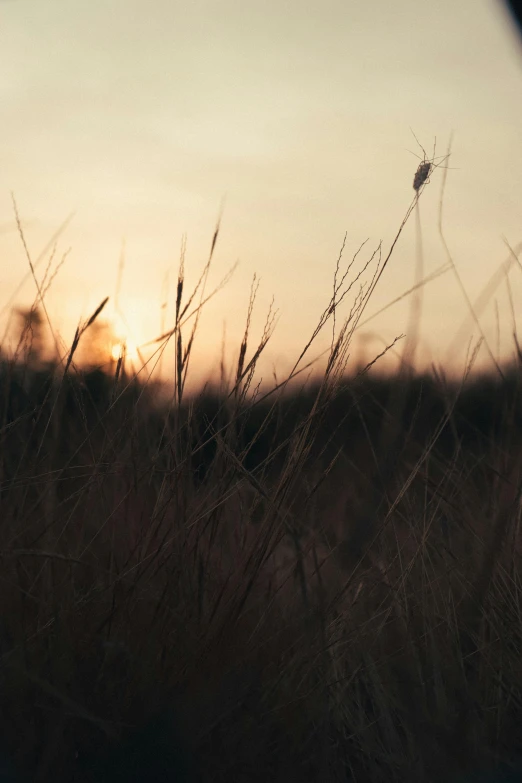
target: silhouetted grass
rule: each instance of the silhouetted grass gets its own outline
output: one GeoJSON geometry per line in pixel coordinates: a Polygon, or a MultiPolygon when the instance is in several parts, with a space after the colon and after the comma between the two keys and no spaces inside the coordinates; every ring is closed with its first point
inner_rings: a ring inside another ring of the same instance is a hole
{"type": "Polygon", "coordinates": [[[63,384],[60,423],[46,428],[56,391],[51,369],[34,371],[3,363],[0,369],[2,396],[2,478],[0,489],[2,580],[3,731],[16,762],[30,779],[120,780],[123,772],[91,772],[102,764],[177,766],[177,751],[190,748],[192,779],[299,780],[442,779],[449,770],[518,751],[521,699],[518,522],[520,399],[516,367],[503,382],[484,378],[442,387],[432,378],[416,378],[407,387],[394,468],[383,485],[374,459],[395,382],[393,378],[348,379],[322,412],[318,407],[319,385],[239,409],[228,409],[225,395],[205,393],[173,409],[159,408],[135,381],[114,404],[114,380],[100,372],[87,372],[63,384]],[[130,741],[133,750],[116,752],[122,738],[170,708],[187,734],[174,753],[168,728],[130,741]],[[473,591],[497,525],[505,526],[478,608],[473,602],[473,591]],[[361,546],[351,540],[368,498],[379,494],[371,538],[361,546]],[[316,415],[321,420],[295,473],[287,478],[299,434],[316,415]],[[142,740],[146,760],[138,760],[142,740]]]}
{"type": "Polygon", "coordinates": [[[38,357],[3,356],[0,366],[0,694],[1,735],[20,777],[33,781],[434,781],[461,780],[489,766],[507,765],[521,752],[522,698],[522,647],[520,503],[522,484],[520,365],[502,368],[502,376],[466,377],[460,382],[430,376],[346,374],[347,347],[384,264],[378,251],[361,269],[371,277],[368,286],[351,290],[356,268],[336,271],[333,295],[310,342],[335,316],[348,292],[355,300],[348,316],[336,324],[322,376],[300,386],[299,361],[286,381],[271,389],[255,387],[255,367],[274,325],[270,313],[262,336],[251,348],[250,321],[256,289],[253,285],[245,332],[233,378],[189,396],[185,389],[199,309],[206,300],[206,277],[218,231],[197,289],[185,299],[183,263],[177,283],[175,328],[158,338],[159,346],[175,341],[174,392],[167,401],[159,388],[128,374],[123,360],[106,372],[76,367],[76,350],[101,308],[77,332],[69,352],[45,366],[38,357]]]}

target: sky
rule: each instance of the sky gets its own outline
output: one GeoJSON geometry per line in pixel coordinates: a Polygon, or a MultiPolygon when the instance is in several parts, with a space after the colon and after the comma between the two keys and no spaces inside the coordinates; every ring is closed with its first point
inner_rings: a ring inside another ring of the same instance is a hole
{"type": "MultiPolygon", "coordinates": [[[[371,316],[414,285],[418,248],[421,241],[423,274],[431,274],[447,261],[438,226],[443,172],[447,175],[444,197],[444,235],[469,300],[474,301],[516,244],[522,240],[522,44],[500,0],[403,0],[362,3],[357,0],[126,0],[0,0],[0,170],[0,308],[8,312],[12,302],[26,306],[35,300],[36,288],[14,218],[13,193],[33,264],[69,214],[75,215],[59,238],[51,269],[68,253],[45,297],[53,328],[67,344],[79,320],[87,318],[105,296],[111,297],[104,313],[130,345],[143,345],[173,325],[175,287],[182,240],[186,234],[186,286],[194,286],[206,261],[218,215],[222,209],[221,229],[208,284],[209,293],[238,261],[231,280],[204,309],[199,326],[193,373],[203,377],[218,366],[223,340],[230,363],[242,340],[253,274],[260,285],[252,323],[252,344],[260,337],[272,296],[278,313],[276,331],[266,351],[264,373],[283,373],[304,347],[331,295],[336,261],[346,233],[344,256],[347,263],[364,240],[366,257],[380,244],[386,255],[414,195],[412,181],[422,153],[412,129],[430,158],[436,137],[438,155],[444,154],[453,133],[450,169],[434,171],[419,203],[419,214],[410,217],[364,316],[371,316]]],[[[424,293],[418,363],[461,372],[471,338],[479,336],[476,325],[467,325],[468,305],[451,270],[427,286],[424,293]]],[[[502,358],[512,351],[513,314],[522,326],[522,269],[515,262],[509,276],[512,311],[505,278],[481,314],[481,325],[493,352],[502,358]]],[[[408,328],[410,297],[391,307],[355,333],[351,362],[369,359],[408,328]]],[[[320,352],[331,340],[330,326],[309,355],[320,352]]],[[[48,252],[35,267],[41,281],[50,256],[48,252]]],[[[487,366],[488,354],[482,349],[478,360],[487,366]]]]}

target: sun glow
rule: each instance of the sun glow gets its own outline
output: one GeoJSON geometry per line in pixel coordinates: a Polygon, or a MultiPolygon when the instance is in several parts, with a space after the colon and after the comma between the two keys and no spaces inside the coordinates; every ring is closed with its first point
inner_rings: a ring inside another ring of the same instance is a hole
{"type": "Polygon", "coordinates": [[[139,359],[139,354],[137,346],[133,342],[123,339],[118,339],[113,345],[111,351],[111,357],[113,361],[117,361],[121,358],[126,358],[127,360],[136,361],[139,359]]]}

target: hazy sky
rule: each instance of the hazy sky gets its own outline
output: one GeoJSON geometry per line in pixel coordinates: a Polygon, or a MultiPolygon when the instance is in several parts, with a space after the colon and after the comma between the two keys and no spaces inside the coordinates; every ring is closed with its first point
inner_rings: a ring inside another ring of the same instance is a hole
{"type": "MultiPolygon", "coordinates": [[[[259,334],[272,294],[281,315],[268,357],[281,367],[306,341],[330,295],[334,266],[345,232],[347,261],[364,239],[387,250],[413,197],[412,181],[418,162],[407,150],[419,152],[409,126],[430,151],[436,135],[441,154],[455,131],[444,204],[446,237],[469,295],[475,298],[507,254],[502,236],[513,245],[522,240],[522,46],[499,0],[376,0],[370,4],[357,0],[113,0],[0,0],[0,167],[0,308],[26,274],[28,265],[14,227],[11,190],[15,195],[34,259],[72,209],[76,215],[59,242],[58,255],[72,247],[48,294],[49,311],[56,326],[69,339],[78,319],[87,316],[105,295],[114,295],[122,239],[126,244],[120,303],[131,329],[130,340],[140,344],[160,334],[162,289],[167,271],[172,270],[167,323],[171,322],[176,270],[182,235],[187,233],[187,279],[196,280],[206,257],[221,202],[226,197],[221,235],[210,284],[218,282],[237,259],[241,263],[231,282],[207,309],[201,324],[198,359],[203,373],[217,360],[225,320],[230,351],[240,342],[253,272],[262,278],[254,336],[259,334]]],[[[426,289],[423,314],[423,360],[444,359],[446,348],[466,317],[466,305],[451,273],[426,289]]],[[[416,232],[413,214],[366,313],[371,314],[413,284],[416,232]]],[[[429,273],[446,261],[437,228],[442,172],[436,171],[420,202],[425,272],[429,273]]],[[[392,307],[365,329],[375,334],[366,349],[370,354],[407,328],[408,304],[392,307]]],[[[496,346],[496,311],[502,335],[512,331],[505,283],[482,316],[484,327],[496,346]]],[[[518,268],[511,275],[516,314],[522,316],[522,273],[518,268]]],[[[29,280],[17,301],[31,302],[36,288],[29,280]]]]}

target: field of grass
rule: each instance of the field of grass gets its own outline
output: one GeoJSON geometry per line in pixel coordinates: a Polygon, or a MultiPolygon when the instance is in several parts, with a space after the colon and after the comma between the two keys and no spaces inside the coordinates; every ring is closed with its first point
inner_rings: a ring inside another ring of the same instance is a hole
{"type": "Polygon", "coordinates": [[[250,313],[234,374],[197,394],[186,391],[199,308],[205,304],[204,285],[186,297],[182,268],[178,279],[175,326],[157,344],[175,343],[176,362],[169,397],[154,384],[128,372],[124,357],[98,370],[80,366],[75,360],[82,340],[102,316],[102,307],[78,330],[69,351],[45,364],[35,346],[35,316],[28,318],[16,351],[0,360],[0,736],[15,773],[1,780],[60,781],[296,781],[418,782],[478,779],[483,770],[508,767],[522,752],[522,543],[520,529],[522,466],[520,362],[479,378],[470,371],[457,383],[437,374],[416,376],[404,362],[396,377],[378,375],[378,360],[369,372],[346,372],[352,335],[387,261],[378,250],[357,272],[352,265],[336,271],[333,292],[316,332],[334,327],[322,373],[306,381],[306,350],[287,379],[270,387],[256,385],[256,364],[273,330],[270,314],[261,340],[251,347],[250,313]],[[338,316],[342,300],[353,302],[345,319],[338,316]]]}

